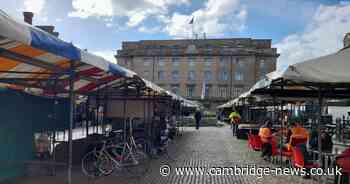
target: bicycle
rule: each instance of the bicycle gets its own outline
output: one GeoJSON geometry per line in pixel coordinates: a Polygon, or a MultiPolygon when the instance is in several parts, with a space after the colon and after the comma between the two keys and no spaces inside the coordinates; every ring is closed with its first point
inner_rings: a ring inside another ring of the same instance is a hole
{"type": "MultiPolygon", "coordinates": [[[[101,176],[107,176],[114,172],[117,169],[121,169],[125,168],[127,171],[133,175],[143,175],[148,171],[150,159],[149,159],[147,154],[142,151],[142,146],[143,146],[141,142],[146,142],[141,139],[138,140],[139,143],[136,142],[133,136],[132,127],[131,121],[129,121],[130,128],[129,129],[129,133],[126,137],[126,140],[122,143],[118,143],[116,144],[112,141],[103,141],[102,148],[100,149],[95,148],[94,150],[88,153],[83,157],[82,162],[82,169],[84,173],[88,176],[96,177],[101,176]]],[[[123,131],[118,133],[124,133],[123,131]]]]}

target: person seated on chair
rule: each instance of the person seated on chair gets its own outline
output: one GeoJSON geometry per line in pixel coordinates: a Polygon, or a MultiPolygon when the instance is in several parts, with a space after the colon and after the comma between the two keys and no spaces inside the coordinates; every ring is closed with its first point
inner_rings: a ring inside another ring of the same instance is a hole
{"type": "Polygon", "coordinates": [[[272,146],[271,142],[272,134],[272,129],[271,131],[272,123],[270,121],[266,121],[266,122],[259,130],[259,135],[261,139],[262,143],[262,152],[261,157],[263,157],[266,161],[266,159],[270,160],[272,155],[272,146]]]}
{"type": "Polygon", "coordinates": [[[303,139],[308,140],[309,136],[309,134],[308,130],[301,126],[300,123],[291,123],[291,128],[288,132],[287,137],[288,146],[288,150],[291,150],[292,146],[297,146],[291,144],[293,138],[299,139],[303,139]]]}

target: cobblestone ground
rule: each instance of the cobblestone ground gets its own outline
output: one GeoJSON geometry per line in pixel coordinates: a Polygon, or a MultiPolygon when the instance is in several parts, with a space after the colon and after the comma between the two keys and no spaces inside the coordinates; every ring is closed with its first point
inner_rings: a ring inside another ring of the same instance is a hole
{"type": "MultiPolygon", "coordinates": [[[[182,135],[177,137],[175,141],[171,145],[169,149],[169,156],[165,156],[159,159],[152,160],[152,165],[149,172],[144,176],[137,178],[127,177],[126,173],[117,173],[111,176],[101,178],[93,180],[88,179],[82,175],[78,167],[74,173],[73,183],[83,183],[106,184],[112,183],[153,184],[179,184],[183,183],[190,184],[249,184],[270,184],[293,183],[301,184],[304,183],[319,183],[313,180],[305,180],[299,176],[265,176],[262,178],[255,176],[237,176],[228,175],[224,176],[194,175],[181,176],[177,175],[172,171],[169,176],[161,176],[159,172],[160,165],[167,164],[172,168],[177,167],[207,167],[212,166],[223,167],[244,166],[248,164],[255,164],[261,167],[276,167],[276,166],[261,159],[258,152],[253,152],[248,149],[246,140],[239,140],[233,138],[229,126],[222,127],[208,127],[202,128],[198,131],[192,128],[186,128],[182,135]]],[[[18,183],[43,183],[64,183],[64,175],[54,177],[46,177],[31,179],[24,179],[18,183]]]]}

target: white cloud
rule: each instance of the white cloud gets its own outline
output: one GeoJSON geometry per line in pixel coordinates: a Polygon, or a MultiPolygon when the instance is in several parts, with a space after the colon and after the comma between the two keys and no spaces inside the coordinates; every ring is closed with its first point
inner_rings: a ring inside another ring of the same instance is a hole
{"type": "Polygon", "coordinates": [[[102,57],[107,60],[114,63],[117,63],[117,61],[115,57],[116,52],[115,51],[107,50],[103,50],[99,51],[92,51],[92,53],[102,57]]]}
{"type": "Polygon", "coordinates": [[[61,18],[56,18],[55,21],[58,22],[62,22],[64,20],[61,18]]]}
{"type": "Polygon", "coordinates": [[[203,8],[198,9],[191,14],[185,14],[175,13],[170,17],[166,20],[162,19],[167,23],[166,30],[169,35],[176,37],[187,37],[191,35],[192,27],[189,23],[193,16],[194,18],[194,29],[196,33],[202,33],[204,32],[209,35],[216,36],[221,36],[224,32],[233,31],[240,31],[244,30],[247,13],[246,8],[242,5],[241,5],[239,0],[223,0],[219,1],[215,0],[208,0],[205,4],[203,8]]]}
{"type": "Polygon", "coordinates": [[[24,0],[24,11],[30,11],[34,13],[39,15],[40,14],[41,14],[45,5],[46,1],[47,0],[24,0]]]}
{"type": "Polygon", "coordinates": [[[140,26],[138,29],[138,31],[144,33],[153,34],[158,33],[162,31],[162,28],[159,26],[152,27],[140,26]]]}
{"type": "Polygon", "coordinates": [[[346,32],[350,32],[350,4],[346,3],[341,3],[338,5],[334,5],[330,6],[320,5],[316,11],[307,27],[302,33],[298,34],[293,34],[286,37],[281,41],[273,46],[277,47],[278,51],[281,55],[279,59],[277,68],[282,69],[291,64],[313,58],[332,53],[342,48],[343,44],[343,38],[346,32]]]}
{"type": "Polygon", "coordinates": [[[149,17],[153,15],[163,15],[168,13],[168,8],[173,5],[187,4],[190,2],[187,0],[132,0],[134,1],[126,0],[73,0],[72,5],[74,10],[68,14],[71,17],[78,17],[82,18],[95,17],[112,17],[110,16],[126,17],[128,18],[127,25],[130,27],[134,27],[139,25],[145,20],[149,17]]]}

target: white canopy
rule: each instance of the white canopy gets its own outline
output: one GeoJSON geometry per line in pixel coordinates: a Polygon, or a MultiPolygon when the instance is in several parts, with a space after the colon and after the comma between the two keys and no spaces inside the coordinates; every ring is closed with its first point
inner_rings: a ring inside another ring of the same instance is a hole
{"type": "Polygon", "coordinates": [[[350,71],[349,73],[350,65],[350,48],[347,48],[336,53],[317,58],[309,60],[289,66],[287,70],[283,74],[281,77],[287,79],[298,81],[306,82],[321,83],[350,83],[350,71]]]}
{"type": "Polygon", "coordinates": [[[241,95],[234,99],[227,102],[226,103],[216,107],[218,108],[216,109],[229,108],[238,103],[239,101],[239,100],[250,97],[251,95],[250,91],[248,91],[246,92],[241,94],[241,95]]]}

